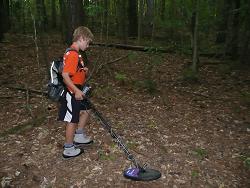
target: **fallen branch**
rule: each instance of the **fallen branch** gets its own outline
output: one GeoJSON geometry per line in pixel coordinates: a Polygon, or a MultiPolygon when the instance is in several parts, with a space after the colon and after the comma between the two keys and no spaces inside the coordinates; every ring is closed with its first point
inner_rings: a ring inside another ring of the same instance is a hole
{"type": "Polygon", "coordinates": [[[15,98],[15,96],[0,96],[0,99],[10,99],[15,98]]]}
{"type": "Polygon", "coordinates": [[[119,61],[128,57],[129,55],[128,54],[123,56],[108,62],[104,64],[102,64],[103,66],[112,64],[119,61]]]}
{"type": "Polygon", "coordinates": [[[25,88],[18,86],[20,87],[16,86],[6,86],[7,88],[12,89],[18,90],[26,92],[28,92],[36,94],[43,95],[47,96],[47,92],[33,89],[25,88]]]}
{"type": "Polygon", "coordinates": [[[30,92],[27,85],[26,84],[25,90],[26,88],[26,108],[32,118],[34,118],[34,116],[30,106],[30,95],[29,94],[30,92]]]}
{"type": "Polygon", "coordinates": [[[121,49],[128,50],[138,51],[149,52],[154,52],[169,53],[173,53],[174,51],[170,49],[165,49],[161,47],[155,47],[141,46],[137,46],[122,44],[114,44],[110,43],[112,44],[98,43],[92,43],[92,46],[109,47],[121,49]]]}
{"type": "Polygon", "coordinates": [[[19,133],[24,132],[35,127],[37,127],[43,125],[43,122],[46,120],[47,114],[42,114],[42,115],[35,118],[29,120],[12,128],[7,129],[0,133],[0,138],[2,138],[8,136],[10,134],[21,134],[19,133]]]}
{"type": "Polygon", "coordinates": [[[112,64],[119,61],[128,57],[128,53],[127,55],[121,57],[114,60],[108,62],[100,65],[97,70],[96,73],[97,75],[97,72],[100,72],[98,71],[104,67],[104,66],[112,64]]]}
{"type": "MultiPolygon", "coordinates": [[[[118,44],[110,43],[112,44],[100,43],[96,42],[91,44],[91,47],[107,47],[120,49],[129,50],[137,51],[148,52],[152,52],[169,53],[173,53],[177,50],[171,49],[169,49],[161,47],[157,47],[141,46],[137,46],[122,44],[118,44]]],[[[218,53],[214,52],[216,53],[200,53],[199,56],[213,58],[222,58],[232,55],[228,53],[218,53]]],[[[192,54],[188,54],[186,55],[190,55],[192,54]]]]}
{"type": "MultiPolygon", "coordinates": [[[[126,54],[128,55],[125,55],[116,59],[110,61],[106,63],[104,63],[98,66],[98,67],[95,73],[96,75],[104,66],[109,65],[124,59],[128,57],[130,55],[126,54]]],[[[93,74],[93,72],[92,72],[87,81],[89,81],[91,78],[93,74]]]]}

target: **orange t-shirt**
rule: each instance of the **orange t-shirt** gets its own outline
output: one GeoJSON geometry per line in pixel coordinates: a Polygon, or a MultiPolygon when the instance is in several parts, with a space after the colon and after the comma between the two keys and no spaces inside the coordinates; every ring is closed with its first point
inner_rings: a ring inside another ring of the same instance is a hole
{"type": "MultiPolygon", "coordinates": [[[[69,75],[72,81],[75,85],[80,85],[82,86],[85,82],[86,78],[86,74],[83,68],[84,68],[84,63],[82,57],[75,51],[68,51],[64,56],[64,65],[63,72],[65,73],[69,73],[69,75]]],[[[70,88],[67,89],[71,90],[70,88]]]]}

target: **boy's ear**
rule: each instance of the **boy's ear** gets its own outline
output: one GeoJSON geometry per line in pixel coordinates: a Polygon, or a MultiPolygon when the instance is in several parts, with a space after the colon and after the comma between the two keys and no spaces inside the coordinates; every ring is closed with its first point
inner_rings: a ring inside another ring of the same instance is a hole
{"type": "Polygon", "coordinates": [[[83,40],[83,37],[81,35],[78,40],[81,41],[83,40]]]}

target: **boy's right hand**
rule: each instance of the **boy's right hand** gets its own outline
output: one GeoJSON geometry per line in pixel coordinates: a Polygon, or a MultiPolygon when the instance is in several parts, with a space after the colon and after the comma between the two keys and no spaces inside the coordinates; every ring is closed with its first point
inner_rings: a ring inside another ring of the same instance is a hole
{"type": "Polygon", "coordinates": [[[75,99],[78,100],[83,100],[84,96],[84,93],[79,89],[78,88],[75,92],[75,99]]]}

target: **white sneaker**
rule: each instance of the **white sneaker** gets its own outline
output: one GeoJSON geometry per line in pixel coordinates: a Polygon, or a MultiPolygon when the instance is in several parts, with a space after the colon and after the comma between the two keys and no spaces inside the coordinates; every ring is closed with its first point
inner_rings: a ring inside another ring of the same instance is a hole
{"type": "Polygon", "coordinates": [[[78,145],[79,144],[89,144],[93,142],[93,140],[89,137],[85,135],[87,134],[75,134],[74,139],[74,144],[78,145]]]}
{"type": "Polygon", "coordinates": [[[75,148],[75,146],[73,146],[68,148],[64,147],[63,156],[64,159],[67,159],[79,156],[80,155],[85,152],[84,151],[83,149],[75,148]]]}

